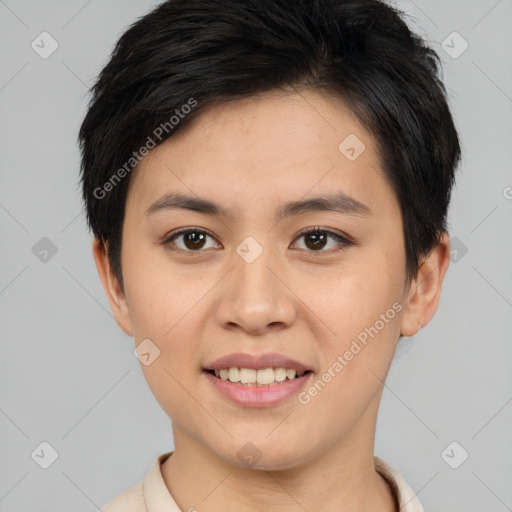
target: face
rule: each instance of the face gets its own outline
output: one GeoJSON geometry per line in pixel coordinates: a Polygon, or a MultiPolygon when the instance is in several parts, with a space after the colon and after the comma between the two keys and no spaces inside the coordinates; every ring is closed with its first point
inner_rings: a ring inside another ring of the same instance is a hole
{"type": "Polygon", "coordinates": [[[149,153],[132,176],[127,199],[123,235],[122,260],[124,290],[115,316],[120,326],[150,353],[141,367],[154,396],[172,420],[178,445],[186,440],[235,465],[246,464],[248,454],[260,468],[291,468],[349,443],[355,448],[370,441],[382,388],[403,325],[406,302],[405,253],[399,204],[383,173],[373,138],[365,131],[342,102],[326,94],[306,90],[300,94],[275,92],[224,104],[203,112],[194,122],[149,153]]]}

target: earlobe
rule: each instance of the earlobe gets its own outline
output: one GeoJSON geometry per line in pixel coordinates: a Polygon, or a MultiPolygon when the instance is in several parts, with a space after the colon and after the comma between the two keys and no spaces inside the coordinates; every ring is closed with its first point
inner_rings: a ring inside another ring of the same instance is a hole
{"type": "Polygon", "coordinates": [[[404,336],[412,336],[417,333],[419,329],[427,325],[434,315],[439,304],[442,286],[443,281],[450,262],[450,242],[448,233],[444,232],[438,244],[420,266],[418,273],[411,285],[406,297],[400,332],[404,336]]]}
{"type": "Polygon", "coordinates": [[[133,336],[132,324],[129,310],[125,294],[112,270],[108,256],[108,250],[98,238],[94,238],[92,246],[93,250],[93,254],[99,276],[108,299],[112,312],[117,323],[123,332],[129,336],[133,336]]]}

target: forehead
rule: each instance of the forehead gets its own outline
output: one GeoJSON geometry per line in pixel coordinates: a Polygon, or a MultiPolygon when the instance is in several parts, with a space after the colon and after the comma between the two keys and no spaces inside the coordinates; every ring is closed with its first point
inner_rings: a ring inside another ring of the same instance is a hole
{"type": "Polygon", "coordinates": [[[341,191],[362,203],[370,206],[373,213],[378,216],[386,209],[397,213],[398,204],[384,173],[374,138],[361,126],[356,117],[342,101],[327,94],[309,90],[295,93],[279,91],[261,94],[250,98],[231,101],[205,109],[188,125],[151,151],[141,162],[131,178],[128,203],[141,214],[166,192],[183,192],[203,198],[211,197],[234,215],[245,211],[260,214],[271,204],[275,206],[287,200],[341,191]]]}

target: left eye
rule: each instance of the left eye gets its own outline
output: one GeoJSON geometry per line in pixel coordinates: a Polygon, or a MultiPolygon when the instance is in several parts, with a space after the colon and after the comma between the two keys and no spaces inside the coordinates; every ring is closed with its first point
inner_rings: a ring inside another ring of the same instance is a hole
{"type": "Polygon", "coordinates": [[[350,240],[332,231],[318,227],[311,228],[299,234],[298,238],[306,237],[306,247],[314,252],[336,252],[345,248],[353,244],[350,240]],[[339,247],[333,251],[322,250],[328,243],[329,238],[335,241],[334,246],[338,245],[339,247]]]}
{"type": "MultiPolygon", "coordinates": [[[[314,227],[307,230],[299,234],[296,239],[305,238],[305,242],[306,250],[313,252],[335,252],[353,244],[353,242],[342,236],[332,231],[318,227],[314,227]],[[334,247],[339,246],[339,248],[332,251],[324,250],[328,243],[329,239],[334,240],[334,247]]],[[[215,238],[204,230],[197,228],[188,228],[173,234],[165,239],[162,243],[165,245],[171,244],[176,246],[180,250],[187,252],[201,252],[199,250],[210,247],[205,247],[207,238],[215,238]],[[174,241],[182,239],[183,247],[174,241]]]]}

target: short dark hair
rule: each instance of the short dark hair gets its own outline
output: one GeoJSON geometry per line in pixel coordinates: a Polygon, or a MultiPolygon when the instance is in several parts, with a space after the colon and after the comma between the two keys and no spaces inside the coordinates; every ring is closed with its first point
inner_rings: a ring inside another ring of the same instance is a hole
{"type": "Polygon", "coordinates": [[[448,105],[446,91],[440,77],[441,60],[422,38],[412,33],[405,22],[403,12],[379,0],[168,0],[138,20],[122,35],[92,89],[92,97],[79,134],[82,189],[89,227],[106,248],[113,271],[122,286],[121,249],[125,204],[131,172],[146,149],[161,143],[186,125],[208,106],[273,90],[308,88],[327,92],[345,101],[361,123],[376,139],[385,175],[397,196],[403,219],[407,282],[416,277],[422,257],[429,254],[447,228],[447,212],[461,151],[458,136],[448,105]]]}

